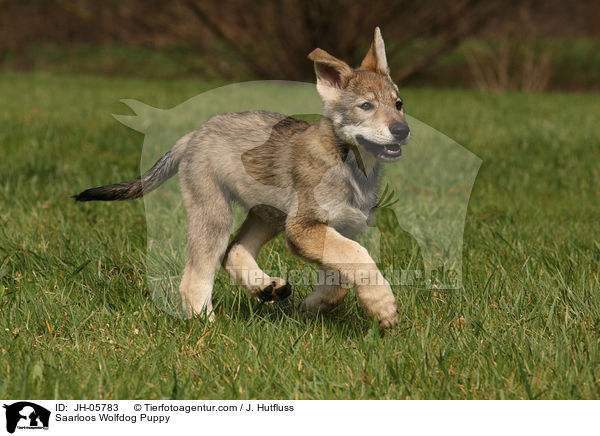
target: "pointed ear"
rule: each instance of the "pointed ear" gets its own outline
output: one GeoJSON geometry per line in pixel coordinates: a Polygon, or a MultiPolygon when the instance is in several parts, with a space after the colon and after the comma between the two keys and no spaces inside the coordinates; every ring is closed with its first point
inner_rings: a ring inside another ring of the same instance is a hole
{"type": "Polygon", "coordinates": [[[385,50],[385,46],[379,27],[375,27],[374,39],[367,54],[361,64],[360,69],[369,70],[383,74],[389,74],[389,70],[385,50]]]}
{"type": "Polygon", "coordinates": [[[317,48],[308,55],[308,58],[314,62],[314,66],[317,79],[317,89],[323,98],[327,98],[337,93],[337,91],[346,87],[350,79],[355,74],[349,65],[333,56],[321,49],[317,48]]]}

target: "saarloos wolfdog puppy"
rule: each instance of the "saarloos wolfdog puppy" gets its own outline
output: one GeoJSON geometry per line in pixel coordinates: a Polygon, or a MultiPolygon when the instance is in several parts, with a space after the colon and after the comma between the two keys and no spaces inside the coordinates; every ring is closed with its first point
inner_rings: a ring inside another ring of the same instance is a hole
{"type": "Polygon", "coordinates": [[[349,285],[354,286],[359,300],[369,316],[377,318],[381,327],[391,327],[397,324],[397,305],[390,286],[365,248],[352,239],[365,228],[376,204],[382,162],[393,162],[401,157],[401,146],[408,141],[409,133],[397,87],[390,78],[381,31],[376,27],[373,42],[360,67],[356,69],[318,48],[307,56],[314,62],[317,90],[325,105],[319,122],[313,123],[266,111],[252,111],[219,115],[212,118],[197,130],[186,135],[148,171],[135,180],[86,190],[75,196],[78,201],[135,199],[151,191],[178,172],[188,221],[187,261],[179,289],[184,308],[188,314],[214,317],[211,300],[215,274],[220,262],[233,278],[252,295],[266,301],[282,300],[291,294],[291,285],[281,278],[267,276],[255,261],[261,246],[281,232],[285,232],[287,246],[292,252],[318,264],[323,272],[335,271],[341,279],[333,284],[318,283],[313,291],[299,306],[300,312],[309,313],[331,310],[343,298],[349,285]],[[231,201],[236,201],[248,208],[248,214],[233,241],[228,245],[233,217],[231,201]],[[289,195],[279,196],[274,207],[271,186],[286,188],[289,195]],[[246,183],[248,176],[260,183],[246,183]]]}

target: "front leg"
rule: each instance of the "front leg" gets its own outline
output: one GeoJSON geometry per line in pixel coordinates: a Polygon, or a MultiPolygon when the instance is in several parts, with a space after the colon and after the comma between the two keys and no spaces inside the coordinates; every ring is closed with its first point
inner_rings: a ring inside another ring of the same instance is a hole
{"type": "Polygon", "coordinates": [[[310,222],[298,217],[290,217],[286,225],[286,234],[290,248],[298,254],[308,259],[319,263],[326,269],[339,271],[341,279],[346,283],[355,287],[359,301],[366,311],[368,315],[378,319],[381,327],[388,328],[398,324],[397,305],[389,284],[381,273],[365,248],[356,242],[343,236],[331,227],[321,223],[310,222]]]}

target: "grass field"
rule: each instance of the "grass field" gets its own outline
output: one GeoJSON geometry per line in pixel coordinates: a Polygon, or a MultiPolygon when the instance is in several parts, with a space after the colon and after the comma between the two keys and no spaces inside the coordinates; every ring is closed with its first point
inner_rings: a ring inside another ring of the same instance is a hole
{"type": "MultiPolygon", "coordinates": [[[[400,314],[400,327],[381,335],[366,318],[352,292],[332,314],[299,320],[294,309],[310,288],[298,287],[288,301],[270,306],[250,299],[220,274],[215,291],[217,318],[215,324],[173,318],[153,306],[145,276],[146,231],[143,202],[77,205],[69,197],[85,187],[121,180],[137,174],[143,136],[119,124],[109,114],[127,112],[118,99],[135,98],[157,107],[171,107],[215,85],[191,80],[163,81],[3,73],[0,82],[0,398],[92,398],[111,399],[150,398],[421,399],[600,398],[600,180],[598,156],[600,99],[594,94],[486,94],[462,90],[404,89],[407,112],[451,137],[483,159],[470,202],[465,229],[462,289],[441,294],[417,287],[395,288],[400,314]],[[456,326],[458,317],[465,317],[464,329],[456,326]]],[[[258,262],[267,269],[278,269],[280,263],[301,267],[301,261],[284,252],[281,237],[265,246],[258,262]]],[[[401,265],[415,255],[416,243],[403,235],[391,242],[401,265]]]]}

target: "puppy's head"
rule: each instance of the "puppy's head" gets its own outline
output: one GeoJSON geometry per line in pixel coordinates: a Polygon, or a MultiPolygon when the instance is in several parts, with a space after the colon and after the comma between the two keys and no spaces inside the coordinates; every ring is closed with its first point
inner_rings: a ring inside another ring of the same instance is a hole
{"type": "Polygon", "coordinates": [[[314,50],[308,56],[314,63],[317,80],[317,89],[324,103],[324,116],[332,121],[336,135],[345,142],[363,148],[381,160],[390,162],[399,159],[401,155],[401,146],[409,140],[410,132],[404,116],[403,103],[398,93],[398,88],[391,80],[387,63],[384,43],[379,28],[376,28],[373,42],[360,67],[355,69],[321,49],[314,50]]]}

